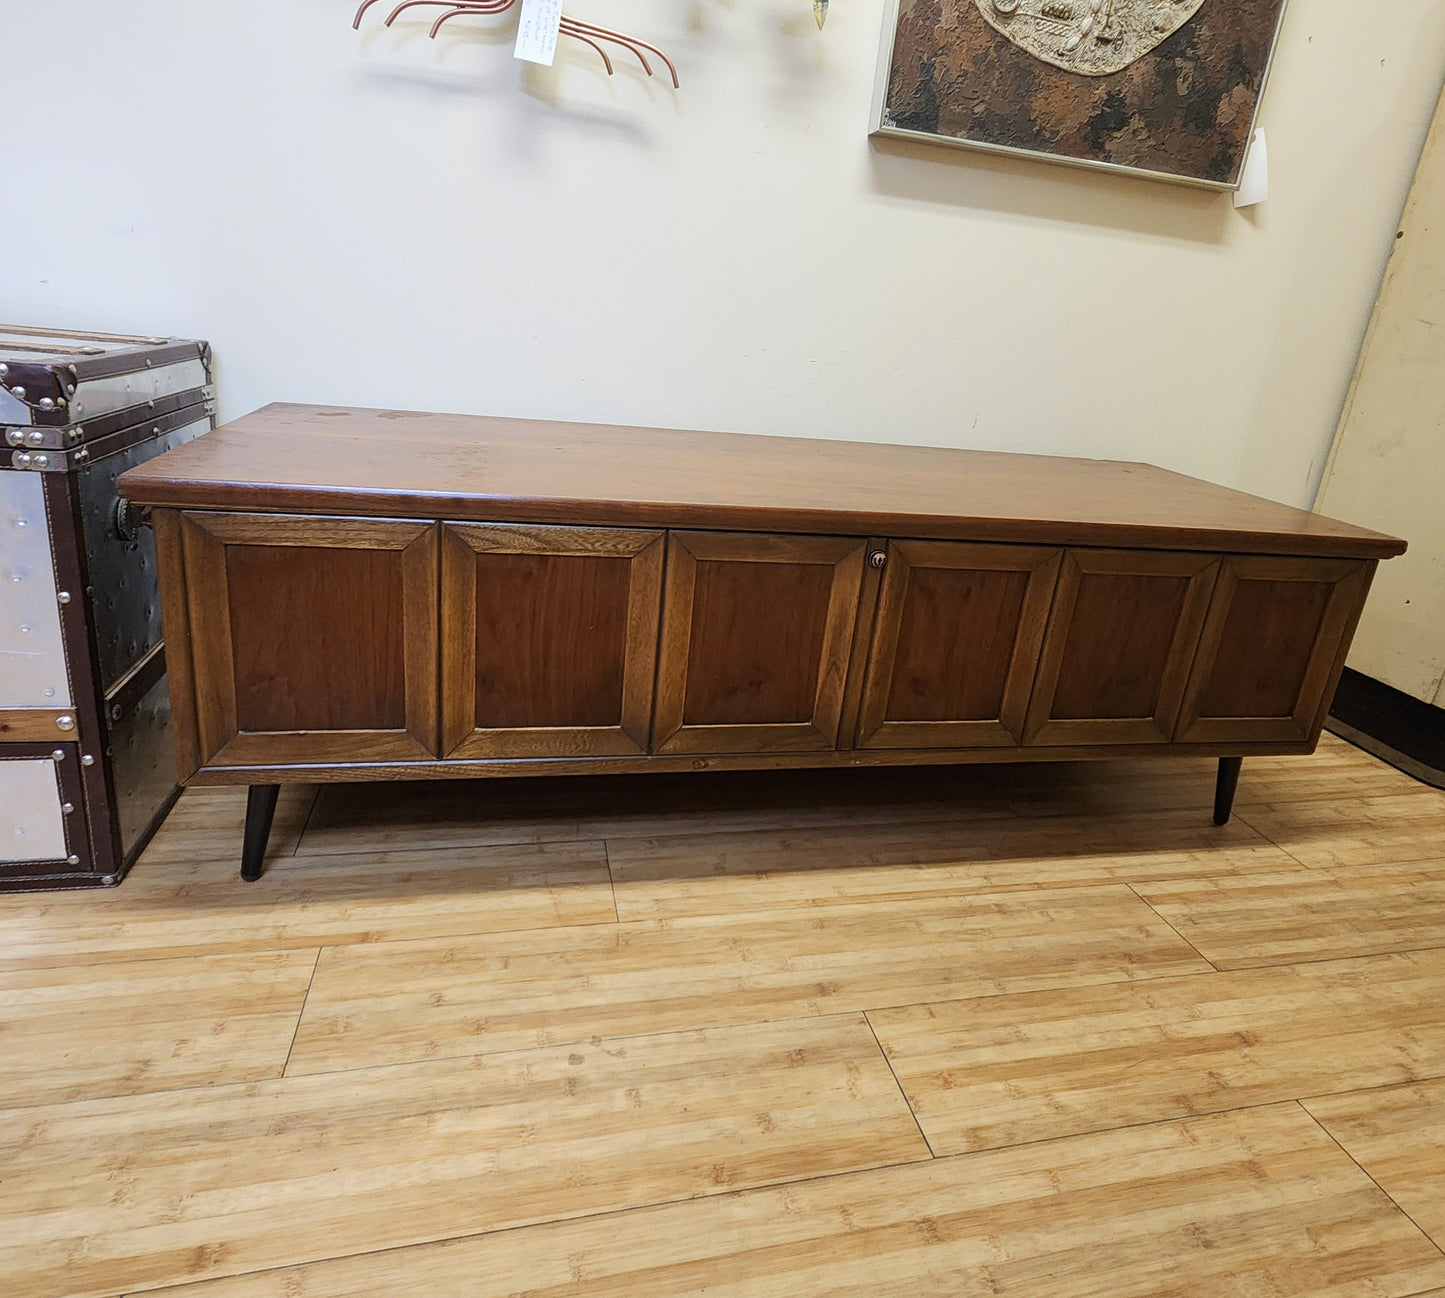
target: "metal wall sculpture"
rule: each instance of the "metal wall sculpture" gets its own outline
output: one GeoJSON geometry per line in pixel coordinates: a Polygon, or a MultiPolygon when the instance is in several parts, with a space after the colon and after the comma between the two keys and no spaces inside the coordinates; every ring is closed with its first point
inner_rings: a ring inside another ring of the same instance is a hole
{"type": "Polygon", "coordinates": [[[1238,188],[1285,0],[893,0],[886,14],[874,113],[875,132],[1126,171],[1221,189],[1238,188]]]}

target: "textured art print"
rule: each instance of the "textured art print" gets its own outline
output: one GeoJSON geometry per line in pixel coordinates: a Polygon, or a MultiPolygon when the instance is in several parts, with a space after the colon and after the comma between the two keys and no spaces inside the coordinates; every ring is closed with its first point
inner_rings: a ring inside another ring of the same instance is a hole
{"type": "Polygon", "coordinates": [[[1285,0],[898,0],[885,31],[876,123],[880,133],[1036,155],[1059,161],[1119,168],[1223,188],[1238,186],[1285,0]]]}

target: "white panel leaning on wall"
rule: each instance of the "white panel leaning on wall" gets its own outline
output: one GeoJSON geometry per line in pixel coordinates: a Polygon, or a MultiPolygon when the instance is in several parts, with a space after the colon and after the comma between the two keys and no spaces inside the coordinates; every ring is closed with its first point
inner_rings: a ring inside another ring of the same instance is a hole
{"type": "Polygon", "coordinates": [[[1349,667],[1426,702],[1445,707],[1445,514],[1440,501],[1440,484],[1445,481],[1445,100],[1442,96],[1421,160],[1316,505],[1321,513],[1406,537],[1411,544],[1407,555],[1381,568],[1349,660],[1349,667]]]}

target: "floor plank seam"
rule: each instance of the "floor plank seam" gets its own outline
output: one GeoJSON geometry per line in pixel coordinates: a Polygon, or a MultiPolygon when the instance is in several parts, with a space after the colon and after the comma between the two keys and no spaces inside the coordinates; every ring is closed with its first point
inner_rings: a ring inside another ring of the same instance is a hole
{"type": "Polygon", "coordinates": [[[701,1200],[720,1202],[774,1189],[804,1187],[848,1177],[861,1176],[918,1166],[932,1162],[933,1158],[918,1158],[847,1168],[813,1175],[765,1181],[735,1189],[669,1197],[626,1206],[527,1221],[494,1229],[486,1228],[357,1251],[213,1275],[200,1280],[188,1278],[150,1288],[116,1293],[108,1298],[157,1298],[199,1284],[269,1275],[293,1269],[358,1258],[375,1258],[416,1249],[433,1248],[470,1240],[504,1236],[550,1226],[620,1218],[701,1200]]]}
{"type": "Polygon", "coordinates": [[[1065,1134],[1043,1136],[1001,1144],[994,1144],[934,1154],[935,1161],[944,1161],[1005,1152],[1098,1137],[1185,1122],[1201,1121],[1238,1113],[1247,1113],[1301,1102],[1287,1097],[1275,1097],[1251,1103],[1239,1104],[1217,1109],[1204,1108],[1115,1125],[1069,1131],[1065,1134]]]}
{"type": "Polygon", "coordinates": [[[1295,1100],[1296,1104],[1320,1129],[1329,1139],[1409,1221],[1432,1246],[1445,1258],[1445,1248],[1415,1221],[1411,1214],[1389,1194],[1371,1174],[1309,1109],[1302,1100],[1295,1100]]]}
{"type": "Polygon", "coordinates": [[[300,848],[319,802],[320,786],[312,786],[312,795],[303,818],[301,826],[291,850],[287,855],[293,857],[297,856],[300,852],[300,848]]]}
{"type": "Polygon", "coordinates": [[[552,839],[522,838],[474,843],[417,843],[403,842],[383,847],[363,848],[349,848],[340,851],[300,850],[300,839],[293,857],[297,861],[334,861],[345,857],[387,855],[407,856],[429,853],[453,853],[463,851],[483,851],[496,849],[536,848],[537,849],[599,845],[605,840],[595,835],[588,837],[571,837],[552,839]]]}
{"type": "MultiPolygon", "coordinates": [[[[661,928],[715,923],[722,927],[743,918],[767,918],[803,922],[803,918],[818,919],[823,914],[845,911],[868,911],[881,906],[952,906],[962,909],[972,909],[996,899],[1021,900],[1027,893],[1074,893],[1088,891],[1130,894],[1135,901],[1139,899],[1126,882],[1109,879],[1086,883],[1029,885],[1024,887],[994,886],[979,892],[944,892],[880,898],[867,897],[822,905],[781,904],[741,911],[642,915],[624,920],[554,925],[521,929],[491,930],[475,934],[448,933],[436,936],[406,937],[367,942],[326,941],[323,945],[352,947],[364,945],[370,947],[439,944],[469,937],[498,938],[571,927],[586,928],[613,925],[661,928]]],[[[867,1008],[894,1008],[890,1006],[871,1006],[867,1008]]]]}
{"type": "MultiPolygon", "coordinates": [[[[956,809],[941,809],[938,816],[908,816],[860,821],[841,820],[809,825],[738,826],[720,829],[701,820],[696,825],[659,832],[655,827],[630,833],[625,826],[609,827],[606,833],[554,838],[523,837],[494,841],[412,845],[406,842],[379,850],[402,853],[436,850],[467,850],[497,847],[556,846],[609,840],[646,840],[664,842],[671,839],[807,831],[838,831],[923,826],[992,824],[1009,825],[1031,819],[1036,814],[1011,809],[981,811],[970,817],[960,817],[956,809]]],[[[374,853],[378,849],[302,850],[306,834],[310,832],[320,793],[310,808],[293,854],[299,857],[328,857],[374,853]]],[[[1070,812],[1076,820],[1089,817],[1070,812]]]]}
{"type": "MultiPolygon", "coordinates": [[[[753,1028],[793,1022],[810,1023],[831,1018],[867,1017],[870,1013],[993,1000],[1005,997],[1081,989],[1149,985],[1193,978],[1213,978],[1227,972],[1211,969],[1143,978],[1126,974],[1105,980],[1082,982],[965,997],[838,1008],[815,1014],[791,1014],[778,1017],[693,1023],[686,1026],[606,1036],[587,1034],[551,1041],[490,1051],[486,1050],[371,1062],[285,1075],[291,1080],[311,1077],[334,1076],[374,1069],[403,1067],[471,1059],[495,1059],[542,1050],[560,1050],[583,1044],[607,1045],[701,1032],[753,1028]]],[[[1437,1079],[1422,1076],[1421,1081],[1437,1079]]]]}
{"type": "Polygon", "coordinates": [[[1302,957],[1264,964],[1227,964],[1216,967],[1217,972],[1224,974],[1251,972],[1321,964],[1340,963],[1356,960],[1378,959],[1389,956],[1401,956],[1445,951],[1445,943],[1432,945],[1403,948],[1387,947],[1377,951],[1359,951],[1343,956],[1336,955],[1302,957]]]}
{"type": "Polygon", "coordinates": [[[208,949],[166,954],[127,956],[122,954],[74,963],[32,963],[30,959],[0,962],[0,979],[13,974],[92,970],[106,966],[121,966],[170,962],[186,962],[216,959],[234,959],[244,956],[282,956],[307,949],[315,949],[325,944],[313,938],[288,946],[262,945],[255,947],[238,947],[219,950],[208,949]]]}
{"type": "Polygon", "coordinates": [[[1126,887],[1172,932],[1217,973],[1222,971],[1219,966],[1194,944],[1187,939],[1172,923],[1139,892],[1137,887],[1131,883],[1126,883],[1126,887]]]}
{"type": "Polygon", "coordinates": [[[1302,869],[1311,869],[1308,865],[1286,847],[1272,838],[1250,819],[1246,811],[1235,810],[1234,818],[1247,826],[1267,842],[1282,852],[1298,865],[1302,869]]]}
{"type": "Polygon", "coordinates": [[[903,1101],[908,1108],[920,1135],[932,1158],[936,1160],[938,1156],[922,1125],[905,1088],[898,1077],[892,1061],[877,1035],[876,1030],[867,1011],[865,1011],[863,1017],[894,1080],[903,1101]]]}
{"type": "Polygon", "coordinates": [[[316,974],[322,954],[326,948],[322,946],[318,951],[298,1015],[292,1038],[278,1078],[284,1078],[290,1061],[304,1016],[310,993],[315,981],[316,974]]]}
{"type": "Polygon", "coordinates": [[[127,1091],[26,1104],[0,1105],[0,1119],[9,1114],[45,1108],[63,1109],[75,1105],[139,1099],[159,1095],[181,1095],[223,1087],[253,1085],[259,1082],[302,1082],[317,1078],[481,1059],[500,1059],[506,1056],[531,1053],[541,1050],[565,1050],[581,1045],[604,1046],[669,1036],[684,1036],[699,1032],[726,1031],[794,1022],[814,1023],[827,1018],[865,1018],[863,1010],[839,1010],[829,1014],[721,1023],[607,1037],[588,1036],[488,1052],[435,1056],[359,1064],[337,1069],[324,1069],[313,1072],[250,1078],[238,1081],[206,1082],[191,1085],[127,1091]]]}
{"type": "Polygon", "coordinates": [[[96,1095],[80,1096],[65,1100],[45,1100],[32,1103],[14,1103],[0,1107],[0,1120],[12,1115],[44,1109],[64,1110],[77,1105],[100,1104],[147,1099],[164,1096],[181,1098],[192,1094],[230,1087],[252,1086],[261,1083],[290,1080],[274,1073],[238,1080],[200,1082],[182,1086],[165,1087],[136,1091],[121,1091],[96,1095]]]}
{"type": "MultiPolygon", "coordinates": [[[[721,1022],[709,1022],[648,1032],[630,1033],[612,1036],[584,1035],[561,1040],[497,1050],[382,1061],[287,1075],[286,1080],[339,1076],[357,1072],[480,1059],[496,1059],[544,1050],[565,1050],[582,1045],[601,1047],[671,1036],[686,1036],[694,1033],[719,1032],[791,1023],[814,1023],[828,1019],[867,1018],[865,1009],[839,1009],[816,1015],[790,1015],[782,1017],[721,1022]]],[[[910,1006],[880,1006],[879,1009],[910,1008],[910,1006]]]]}
{"type": "MultiPolygon", "coordinates": [[[[351,1073],[413,1067],[482,1058],[495,1059],[508,1055],[551,1049],[561,1050],[584,1043],[600,1045],[648,1039],[656,1036],[685,1035],[691,1032],[761,1026],[792,1021],[786,1018],[698,1028],[675,1029],[662,1032],[634,1034],[622,1037],[588,1038],[494,1052],[484,1055],[457,1055],[358,1065],[347,1068],[217,1083],[213,1082],[143,1091],[133,1091],[32,1104],[17,1104],[0,1107],[0,1117],[45,1108],[63,1109],[76,1105],[140,1099],[155,1096],[180,1096],[227,1086],[247,1086],[262,1082],[302,1082],[315,1078],[347,1075],[351,1073]]],[[[1245,1112],[1287,1104],[1303,1105],[1308,1100],[1391,1090],[1399,1087],[1445,1080],[1445,1072],[1438,1074],[1424,1074],[1406,1081],[1393,1081],[1373,1086],[1353,1085],[1337,1091],[1311,1089],[1305,1097],[1279,1096],[1250,1103],[1171,1114],[1134,1122],[1070,1132],[1066,1135],[1053,1135],[966,1150],[936,1152],[914,1113],[914,1120],[930,1152],[930,1158],[907,1160],[887,1166],[906,1166],[914,1163],[963,1157],[1076,1139],[1240,1112],[1245,1112]]],[[[878,1040],[867,1011],[860,1011],[874,1036],[878,1040]]],[[[856,1169],[849,1169],[813,1179],[849,1174],[856,1169]]],[[[892,1072],[892,1064],[879,1041],[879,1047],[892,1072]]],[[[842,1012],[828,1017],[851,1017],[851,1012],[842,1012]]],[[[900,1083],[899,1088],[907,1102],[907,1095],[900,1083]]],[[[1208,975],[1181,975],[1197,977],[1208,975]]]]}
{"type": "MultiPolygon", "coordinates": [[[[1445,864],[1445,853],[1439,853],[1405,857],[1388,857],[1382,860],[1356,861],[1345,862],[1336,860],[1312,865],[1266,834],[1255,826],[1250,824],[1267,842],[1288,856],[1302,869],[1314,873],[1330,870],[1362,871],[1396,869],[1410,867],[1423,868],[1445,864]]],[[[1235,819],[1245,820],[1245,813],[1235,812],[1235,819]]]]}
{"type": "Polygon", "coordinates": [[[0,960],[0,978],[13,973],[88,969],[103,965],[141,964],[169,961],[229,958],[244,955],[282,954],[320,946],[346,948],[364,946],[375,949],[411,942],[437,942],[552,932],[559,928],[588,928],[614,926],[620,921],[600,919],[591,921],[579,920],[522,928],[470,930],[375,941],[368,936],[374,929],[359,930],[361,935],[349,940],[343,935],[322,938],[298,936],[292,945],[277,946],[271,939],[254,946],[240,945],[177,951],[172,947],[169,954],[139,955],[113,954],[79,962],[49,963],[44,955],[0,960]]]}
{"type": "Polygon", "coordinates": [[[1445,867],[1445,851],[1432,855],[1353,862],[1331,862],[1313,865],[1301,862],[1301,868],[1317,874],[1332,870],[1356,872],[1438,869],[1445,867]]]}
{"type": "Polygon", "coordinates": [[[621,924],[620,909],[618,903],[616,884],[610,859],[609,841],[604,838],[601,842],[604,864],[608,874],[609,891],[614,917],[614,922],[621,924]]]}

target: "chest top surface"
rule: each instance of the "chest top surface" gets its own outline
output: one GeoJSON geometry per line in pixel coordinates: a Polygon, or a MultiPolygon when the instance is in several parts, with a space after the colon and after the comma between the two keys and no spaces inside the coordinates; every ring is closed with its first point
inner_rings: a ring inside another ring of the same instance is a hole
{"type": "Polygon", "coordinates": [[[684,527],[1233,551],[1380,558],[1404,552],[1404,541],[1145,464],[926,447],[276,403],[158,457],[122,476],[121,489],[134,503],[162,507],[368,515],[611,526],[684,527]]]}

